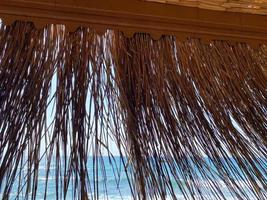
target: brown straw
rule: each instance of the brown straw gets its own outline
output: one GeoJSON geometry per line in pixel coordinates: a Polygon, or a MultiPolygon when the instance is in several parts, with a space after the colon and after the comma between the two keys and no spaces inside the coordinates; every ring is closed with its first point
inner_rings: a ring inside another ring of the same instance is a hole
{"type": "Polygon", "coordinates": [[[252,197],[262,200],[267,198],[267,79],[263,72],[267,66],[267,47],[263,46],[256,50],[245,44],[230,45],[227,41],[213,41],[206,45],[200,39],[189,39],[182,43],[172,36],[164,36],[156,41],[146,34],[137,34],[132,38],[126,38],[122,33],[110,31],[101,36],[89,28],[81,28],[73,33],[67,33],[62,25],[50,25],[39,31],[30,23],[17,22],[11,26],[1,25],[0,32],[0,190],[4,194],[3,199],[9,199],[10,191],[15,188],[19,195],[32,199],[36,199],[38,184],[39,166],[41,158],[46,161],[46,187],[43,198],[47,198],[49,176],[56,176],[56,199],[66,199],[69,188],[73,188],[73,199],[100,199],[100,190],[104,189],[108,198],[107,181],[99,181],[106,178],[103,154],[107,151],[119,186],[120,167],[115,162],[111,150],[111,139],[115,142],[119,150],[123,167],[126,172],[132,193],[133,199],[166,199],[167,194],[176,200],[175,186],[186,199],[227,199],[217,180],[223,181],[234,199],[248,199],[252,197]],[[208,191],[199,186],[199,180],[206,180],[208,191]],[[51,174],[51,164],[55,160],[55,174],[51,174]],[[93,163],[93,169],[87,169],[91,158],[93,163]],[[242,186],[237,183],[236,179],[242,180],[242,186]],[[15,180],[19,180],[18,186],[13,184],[15,180]],[[44,154],[41,150],[44,144],[45,148],[44,154]],[[248,188],[249,193],[243,189],[248,188]]]}

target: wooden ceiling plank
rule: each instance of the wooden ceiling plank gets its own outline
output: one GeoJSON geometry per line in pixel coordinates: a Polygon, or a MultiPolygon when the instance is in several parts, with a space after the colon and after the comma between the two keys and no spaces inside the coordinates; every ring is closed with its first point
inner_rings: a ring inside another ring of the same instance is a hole
{"type": "Polygon", "coordinates": [[[267,16],[260,15],[209,10],[197,8],[146,2],[135,0],[78,0],[74,1],[56,0],[40,0],[36,1],[22,0],[0,0],[0,16],[7,23],[11,23],[15,20],[22,20],[33,21],[37,27],[41,27],[47,24],[53,23],[58,24],[64,24],[70,31],[74,31],[77,27],[82,26],[92,27],[105,30],[110,28],[123,31],[125,34],[130,36],[136,32],[144,32],[149,33],[156,38],[165,34],[172,34],[182,38],[191,37],[203,38],[205,40],[210,40],[214,39],[247,42],[253,44],[267,44],[267,16]]]}

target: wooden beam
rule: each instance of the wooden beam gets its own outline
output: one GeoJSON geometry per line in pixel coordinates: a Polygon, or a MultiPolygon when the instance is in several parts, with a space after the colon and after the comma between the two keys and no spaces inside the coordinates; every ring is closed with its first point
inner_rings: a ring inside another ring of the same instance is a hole
{"type": "Polygon", "coordinates": [[[182,40],[188,37],[201,38],[208,41],[213,40],[227,40],[235,42],[246,42],[254,45],[263,44],[267,44],[267,16],[223,11],[215,11],[176,5],[171,5],[133,0],[0,0],[0,16],[7,25],[16,20],[23,20],[35,22],[36,27],[41,27],[51,23],[60,24],[64,24],[69,31],[74,31],[77,27],[82,26],[92,27],[102,32],[108,29],[113,29],[123,31],[126,35],[130,36],[136,32],[142,32],[149,33],[156,39],[162,35],[171,34],[176,36],[182,40]]]}
{"type": "Polygon", "coordinates": [[[267,0],[192,0],[144,0],[142,1],[157,2],[168,4],[173,4],[187,6],[196,7],[213,10],[226,11],[236,12],[249,13],[267,15],[267,0]]]}

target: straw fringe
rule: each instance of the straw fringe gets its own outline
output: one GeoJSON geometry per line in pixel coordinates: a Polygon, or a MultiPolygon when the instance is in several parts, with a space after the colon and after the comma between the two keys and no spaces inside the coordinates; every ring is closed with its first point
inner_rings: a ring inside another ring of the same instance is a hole
{"type": "Polygon", "coordinates": [[[263,72],[267,65],[267,49],[264,45],[256,51],[245,44],[237,44],[233,46],[224,41],[216,41],[206,44],[197,39],[189,39],[185,42],[178,41],[172,36],[165,36],[156,41],[146,34],[137,34],[132,38],[127,38],[121,33],[110,31],[101,36],[87,28],[80,28],[74,33],[67,33],[62,25],[49,25],[43,30],[36,30],[31,23],[18,22],[11,26],[1,26],[0,33],[0,168],[0,189],[4,194],[3,199],[8,199],[14,180],[20,180],[16,191],[35,200],[38,184],[38,172],[40,159],[45,159],[47,164],[45,199],[47,194],[48,180],[51,173],[51,161],[55,159],[56,199],[65,199],[70,183],[74,187],[73,198],[84,199],[99,199],[99,190],[108,187],[105,182],[104,187],[99,180],[106,177],[102,154],[107,151],[114,168],[115,177],[119,177],[119,170],[110,151],[110,139],[114,140],[119,149],[122,163],[127,174],[132,193],[133,199],[166,199],[167,194],[176,199],[174,187],[178,187],[186,199],[205,199],[208,195],[214,199],[226,199],[215,178],[223,180],[235,199],[249,199],[248,194],[234,180],[238,178],[248,187],[251,195],[258,199],[266,199],[267,183],[266,177],[267,171],[267,78],[263,72]],[[93,154],[93,175],[88,171],[89,155],[93,154]],[[199,179],[207,179],[208,192],[199,186],[199,179]],[[42,154],[42,141],[45,141],[46,152],[42,154]],[[203,155],[209,156],[210,162],[204,159],[203,155]],[[26,166],[27,173],[21,173],[26,166]],[[170,182],[173,177],[176,183],[170,182]],[[54,81],[57,88],[52,87],[54,81]],[[238,163],[240,171],[234,163],[238,163]]]}

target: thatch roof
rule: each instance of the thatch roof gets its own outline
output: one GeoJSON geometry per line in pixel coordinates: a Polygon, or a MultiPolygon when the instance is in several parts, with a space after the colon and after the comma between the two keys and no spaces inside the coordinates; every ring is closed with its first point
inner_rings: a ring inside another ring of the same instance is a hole
{"type": "MultiPolygon", "coordinates": [[[[3,194],[3,199],[9,199],[13,188],[25,197],[35,199],[37,194],[40,160],[45,159],[46,172],[45,179],[44,198],[47,197],[51,163],[54,158],[54,166],[57,199],[64,198],[72,185],[73,197],[81,200],[99,199],[99,187],[105,191],[108,186],[103,159],[103,149],[108,152],[110,162],[114,163],[109,141],[113,139],[119,150],[123,169],[127,174],[127,179],[131,188],[131,194],[134,199],[165,199],[168,194],[172,199],[177,199],[174,187],[188,200],[225,199],[225,195],[215,179],[222,181],[233,198],[240,200],[254,199],[267,200],[267,77],[263,70],[267,68],[267,39],[266,16],[214,11],[188,7],[166,5],[166,10],[162,10],[162,4],[130,0],[117,0],[115,5],[108,0],[75,1],[51,0],[26,1],[22,0],[1,0],[0,5],[0,14],[4,19],[4,23],[0,25],[0,190],[3,194]],[[199,186],[199,179],[204,179],[209,190],[199,186]],[[92,160],[92,174],[88,168],[88,159],[92,160]],[[67,29],[70,25],[76,28],[74,32],[67,29]],[[242,180],[243,185],[237,184],[236,179],[242,180]],[[49,112],[49,107],[53,107],[53,116],[49,112]],[[45,151],[41,153],[41,145],[45,145],[45,151]]],[[[114,173],[119,177],[118,167],[113,164],[114,173]]]]}

